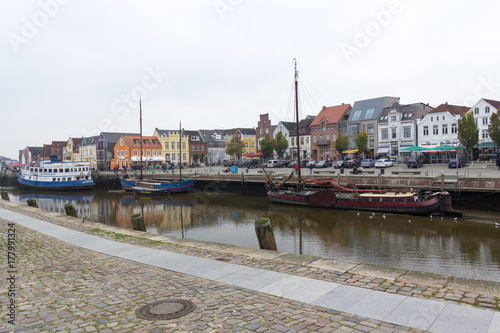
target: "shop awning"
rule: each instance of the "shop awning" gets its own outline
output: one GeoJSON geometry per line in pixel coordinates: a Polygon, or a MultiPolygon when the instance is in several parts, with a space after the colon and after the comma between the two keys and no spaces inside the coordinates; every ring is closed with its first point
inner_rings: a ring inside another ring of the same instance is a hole
{"type": "Polygon", "coordinates": [[[385,154],[389,152],[390,148],[391,147],[379,147],[377,151],[377,154],[385,154]]]}
{"type": "Polygon", "coordinates": [[[430,150],[430,148],[428,148],[417,146],[411,146],[413,147],[409,147],[400,149],[400,151],[419,151],[430,150]]]}
{"type": "Polygon", "coordinates": [[[479,144],[479,148],[491,148],[496,147],[498,146],[496,142],[483,142],[479,144]]]}

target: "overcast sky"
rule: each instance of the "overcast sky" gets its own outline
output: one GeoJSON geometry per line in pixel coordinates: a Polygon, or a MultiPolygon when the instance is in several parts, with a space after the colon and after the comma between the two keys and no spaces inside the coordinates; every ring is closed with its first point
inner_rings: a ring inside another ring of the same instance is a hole
{"type": "Polygon", "coordinates": [[[323,105],[330,106],[383,96],[400,97],[403,104],[421,102],[436,106],[442,103],[471,106],[480,97],[500,100],[500,21],[500,1],[430,0],[385,1],[279,0],[166,0],[160,1],[43,0],[39,1],[2,1],[0,5],[0,67],[1,120],[0,125],[0,155],[17,158],[20,149],[75,137],[98,135],[100,131],[139,132],[139,96],[143,105],[143,133],[151,136],[155,128],[178,129],[180,120],[185,129],[256,127],[260,114],[269,112],[274,124],[281,120],[293,121],[290,98],[294,70],[293,59],[297,58],[301,87],[301,115],[317,114],[323,105]]]}

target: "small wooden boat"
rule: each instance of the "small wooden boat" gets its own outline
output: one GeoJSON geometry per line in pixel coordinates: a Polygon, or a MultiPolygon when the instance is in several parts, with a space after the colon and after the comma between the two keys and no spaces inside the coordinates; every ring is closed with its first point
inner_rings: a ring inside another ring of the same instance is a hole
{"type": "Polygon", "coordinates": [[[170,195],[170,189],[160,189],[141,187],[135,186],[131,189],[133,189],[134,195],[139,195],[158,196],[166,196],[170,195]]]}
{"type": "Polygon", "coordinates": [[[170,193],[180,193],[187,192],[191,191],[194,185],[195,181],[187,179],[180,181],[160,181],[157,179],[153,180],[153,179],[148,180],[148,179],[142,181],[138,179],[130,178],[120,178],[121,185],[124,190],[131,191],[134,189],[132,188],[137,186],[142,187],[148,187],[159,189],[166,189],[170,190],[170,193]]]}

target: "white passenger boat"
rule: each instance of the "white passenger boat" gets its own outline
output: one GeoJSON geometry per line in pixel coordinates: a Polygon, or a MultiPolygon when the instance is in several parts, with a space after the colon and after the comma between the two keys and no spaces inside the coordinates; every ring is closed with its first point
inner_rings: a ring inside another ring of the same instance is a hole
{"type": "Polygon", "coordinates": [[[86,189],[94,187],[94,182],[91,175],[91,168],[89,162],[60,162],[55,158],[51,157],[51,159],[46,161],[41,161],[39,165],[30,165],[22,167],[18,176],[18,181],[20,185],[31,188],[50,189],[86,189]]]}

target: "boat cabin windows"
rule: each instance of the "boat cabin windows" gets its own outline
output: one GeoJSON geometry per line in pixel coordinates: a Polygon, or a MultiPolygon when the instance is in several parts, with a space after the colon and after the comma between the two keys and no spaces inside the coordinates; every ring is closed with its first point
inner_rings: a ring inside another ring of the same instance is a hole
{"type": "Polygon", "coordinates": [[[63,169],[59,169],[59,172],[63,172],[63,169]]]}
{"type": "Polygon", "coordinates": [[[65,172],[69,172],[69,168],[65,168],[65,172]]]}

